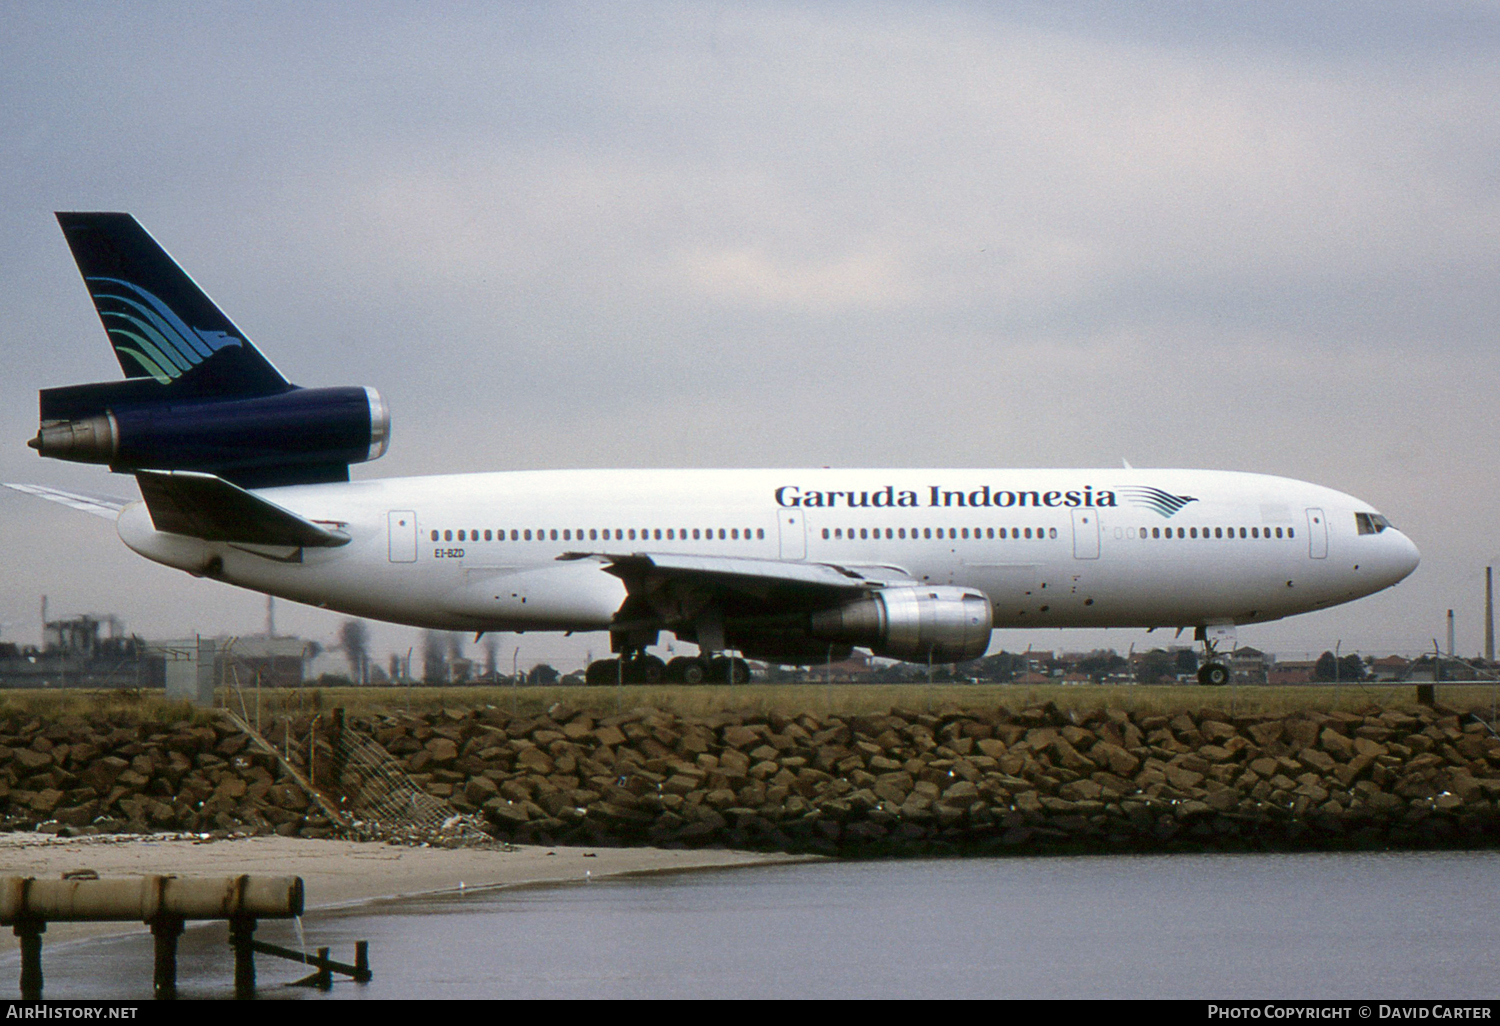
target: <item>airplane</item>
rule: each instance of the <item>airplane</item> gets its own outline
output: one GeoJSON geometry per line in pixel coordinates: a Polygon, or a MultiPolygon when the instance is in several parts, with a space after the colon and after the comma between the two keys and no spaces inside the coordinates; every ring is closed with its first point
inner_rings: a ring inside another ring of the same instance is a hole
{"type": "Polygon", "coordinates": [[[1191,628],[1206,652],[1198,680],[1216,686],[1231,679],[1223,654],[1238,629],[1351,601],[1395,585],[1419,565],[1417,546],[1369,503],[1324,486],[1274,476],[1214,469],[804,469],[549,470],[350,480],[349,466],[381,457],[392,437],[389,406],[375,388],[293,386],[128,213],[60,213],[56,216],[126,378],[41,390],[39,433],[27,443],[43,457],[96,464],[136,477],[142,500],[126,501],[31,485],[10,486],[112,520],[126,546],[149,559],[197,576],[356,616],[451,632],[608,631],[613,655],[587,667],[589,683],[744,680],[746,658],[791,666],[845,659],[856,646],[885,658],[947,664],[982,657],[996,628],[1191,628]],[[701,655],[664,661],[648,651],[664,632],[697,645],[701,655]]]}

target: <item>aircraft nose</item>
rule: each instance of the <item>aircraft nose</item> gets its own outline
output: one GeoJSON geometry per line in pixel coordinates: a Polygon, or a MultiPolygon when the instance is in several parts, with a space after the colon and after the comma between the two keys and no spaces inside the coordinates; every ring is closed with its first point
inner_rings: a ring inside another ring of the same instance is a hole
{"type": "Polygon", "coordinates": [[[1386,532],[1394,534],[1390,564],[1394,575],[1393,581],[1399,581],[1410,575],[1420,563],[1420,552],[1411,540],[1399,532],[1386,532]]]}

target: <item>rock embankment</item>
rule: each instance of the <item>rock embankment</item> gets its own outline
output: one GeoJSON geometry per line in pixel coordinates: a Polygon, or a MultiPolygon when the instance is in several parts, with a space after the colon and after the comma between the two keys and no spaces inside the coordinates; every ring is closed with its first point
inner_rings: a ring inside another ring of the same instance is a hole
{"type": "MultiPolygon", "coordinates": [[[[903,852],[1489,846],[1500,840],[1500,742],[1476,716],[1423,708],[1237,716],[1219,710],[1165,714],[1106,709],[1083,716],[1048,706],[1017,711],[982,709],[838,716],[732,713],[696,718],[648,709],[608,717],[556,708],[543,717],[513,717],[494,709],[348,718],[345,726],[377,740],[419,787],[485,819],[502,840],[595,845],[722,846],[852,854],[903,852]]],[[[78,718],[0,723],[0,800],[7,829],[249,831],[327,837],[335,828],[269,755],[256,751],[228,724],[165,725],[78,718]]],[[[325,739],[328,720],[303,717],[271,724],[266,734],[335,801],[354,798],[360,781],[340,769],[325,739]]]]}

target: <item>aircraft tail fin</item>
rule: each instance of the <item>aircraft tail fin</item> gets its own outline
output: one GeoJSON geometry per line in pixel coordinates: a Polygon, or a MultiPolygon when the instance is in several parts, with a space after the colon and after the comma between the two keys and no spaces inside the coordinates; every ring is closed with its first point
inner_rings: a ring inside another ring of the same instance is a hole
{"type": "Polygon", "coordinates": [[[133,393],[151,392],[148,382],[154,382],[162,398],[269,395],[285,391],[293,387],[130,214],[102,212],[58,212],[56,216],[133,393]]]}

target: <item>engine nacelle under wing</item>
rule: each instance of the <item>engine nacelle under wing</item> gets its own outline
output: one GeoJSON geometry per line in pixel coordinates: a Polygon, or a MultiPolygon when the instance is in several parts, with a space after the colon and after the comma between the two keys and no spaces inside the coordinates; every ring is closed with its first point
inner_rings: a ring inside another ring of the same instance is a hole
{"type": "Polygon", "coordinates": [[[988,598],[976,590],[947,586],[885,587],[839,607],[817,611],[811,615],[810,632],[816,638],[871,648],[874,655],[918,662],[960,662],[981,657],[989,647],[993,618],[988,598]]]}

